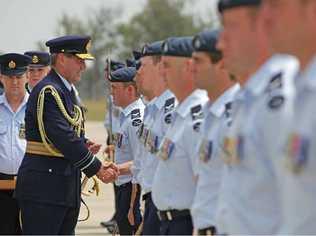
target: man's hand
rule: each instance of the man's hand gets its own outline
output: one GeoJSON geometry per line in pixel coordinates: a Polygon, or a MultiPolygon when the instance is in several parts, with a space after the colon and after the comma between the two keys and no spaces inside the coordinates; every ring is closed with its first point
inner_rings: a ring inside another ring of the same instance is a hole
{"type": "Polygon", "coordinates": [[[86,143],[86,145],[90,152],[91,152],[95,155],[98,153],[102,145],[101,144],[97,144],[93,142],[90,140],[89,139],[86,143]]]}
{"type": "Polygon", "coordinates": [[[119,171],[117,167],[114,163],[109,163],[111,164],[107,164],[107,166],[102,165],[97,174],[96,175],[101,181],[105,183],[109,183],[115,181],[117,178],[119,174],[119,171]]]}
{"type": "Polygon", "coordinates": [[[134,214],[133,210],[133,206],[130,206],[128,213],[128,219],[129,223],[133,226],[135,225],[134,214]]]}

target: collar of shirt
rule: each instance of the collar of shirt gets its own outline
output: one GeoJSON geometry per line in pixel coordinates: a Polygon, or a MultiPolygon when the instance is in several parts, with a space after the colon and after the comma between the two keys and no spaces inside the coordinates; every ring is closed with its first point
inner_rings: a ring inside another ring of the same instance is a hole
{"type": "Polygon", "coordinates": [[[235,96],[240,89],[240,85],[238,83],[234,85],[226,90],[219,98],[215,100],[215,102],[211,105],[210,110],[216,117],[221,117],[222,115],[225,111],[225,105],[228,103],[233,101],[235,96]]]}
{"type": "MultiPolygon", "coordinates": [[[[0,94],[0,105],[2,105],[2,104],[7,107],[11,110],[11,108],[9,104],[5,95],[5,94],[4,92],[1,96],[0,94]]],[[[27,94],[26,92],[22,102],[19,107],[21,107],[25,106],[28,100],[29,96],[28,92],[27,94]]],[[[19,108],[18,110],[20,110],[19,108]]]]}
{"type": "Polygon", "coordinates": [[[72,90],[72,84],[70,83],[62,76],[55,70],[56,74],[60,77],[66,88],[70,91],[72,90]]]}
{"type": "Polygon", "coordinates": [[[206,90],[196,89],[181,103],[180,103],[176,109],[176,111],[180,116],[185,117],[190,111],[192,107],[197,105],[205,101],[205,102],[209,100],[206,90]]]}
{"type": "Polygon", "coordinates": [[[245,88],[246,93],[249,92],[254,96],[258,96],[264,92],[273,76],[277,73],[280,72],[281,69],[285,67],[289,67],[294,65],[293,62],[296,63],[297,59],[294,57],[289,55],[283,54],[276,54],[269,59],[254,73],[246,83],[245,88]]]}
{"type": "Polygon", "coordinates": [[[161,109],[164,105],[167,99],[172,98],[170,97],[174,97],[173,93],[168,89],[166,90],[158,97],[157,98],[155,102],[155,106],[156,106],[158,110],[162,110],[161,109]]]}
{"type": "Polygon", "coordinates": [[[133,110],[136,108],[138,108],[144,106],[144,105],[141,99],[140,98],[136,100],[123,109],[121,114],[124,114],[124,116],[128,116],[131,112],[133,110]]]}

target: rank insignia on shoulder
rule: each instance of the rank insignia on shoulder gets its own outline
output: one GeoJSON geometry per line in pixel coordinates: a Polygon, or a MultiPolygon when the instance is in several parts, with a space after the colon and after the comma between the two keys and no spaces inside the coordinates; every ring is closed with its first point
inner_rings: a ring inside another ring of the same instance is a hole
{"type": "Polygon", "coordinates": [[[282,74],[283,76],[282,72],[280,72],[278,73],[271,78],[269,83],[266,89],[266,92],[270,92],[274,90],[282,88],[282,74]]]}
{"type": "Polygon", "coordinates": [[[133,127],[134,126],[138,126],[142,124],[142,120],[140,119],[134,119],[132,122],[133,127]]]}
{"type": "Polygon", "coordinates": [[[280,95],[275,95],[277,96],[274,96],[270,99],[268,103],[268,107],[272,109],[273,110],[275,110],[279,108],[283,105],[285,100],[284,96],[280,95]]]}
{"type": "Polygon", "coordinates": [[[195,122],[193,125],[193,130],[197,132],[201,131],[200,130],[201,124],[203,123],[199,122],[195,122]]]}
{"type": "Polygon", "coordinates": [[[131,112],[131,119],[133,120],[137,118],[140,118],[141,116],[140,109],[136,109],[132,111],[131,112]]]}
{"type": "Polygon", "coordinates": [[[169,159],[174,149],[175,145],[170,139],[166,138],[165,138],[158,153],[158,158],[159,156],[162,160],[166,160],[169,159]]]}
{"type": "Polygon", "coordinates": [[[19,131],[19,138],[21,139],[25,139],[26,137],[26,133],[25,135],[26,129],[25,128],[25,124],[23,123],[24,124],[20,124],[19,131]]]}
{"type": "Polygon", "coordinates": [[[232,102],[229,102],[225,104],[225,111],[224,112],[225,118],[231,118],[232,116],[232,106],[233,106],[232,102]]]}
{"type": "Polygon", "coordinates": [[[201,105],[197,105],[197,106],[191,108],[191,116],[193,121],[200,119],[203,119],[204,117],[204,116],[203,112],[202,107],[201,105]]]}
{"type": "Polygon", "coordinates": [[[288,139],[286,151],[287,155],[285,162],[286,167],[290,169],[293,173],[297,174],[300,173],[306,164],[308,160],[308,154],[310,145],[310,141],[308,139],[297,134],[291,134],[288,139]]]}
{"type": "Polygon", "coordinates": [[[165,124],[166,123],[167,124],[171,124],[172,120],[172,114],[170,113],[168,114],[164,117],[165,124]]]}
{"type": "Polygon", "coordinates": [[[175,98],[173,97],[174,98],[170,98],[167,100],[166,101],[164,105],[164,113],[166,113],[170,112],[174,109],[175,105],[175,98]]]}
{"type": "Polygon", "coordinates": [[[211,159],[213,148],[213,142],[211,141],[203,140],[199,149],[199,156],[201,161],[205,163],[206,163],[211,159]]]}

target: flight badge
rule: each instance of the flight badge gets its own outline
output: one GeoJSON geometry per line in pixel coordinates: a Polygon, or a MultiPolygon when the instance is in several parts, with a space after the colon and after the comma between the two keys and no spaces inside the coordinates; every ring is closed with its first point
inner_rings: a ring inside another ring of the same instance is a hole
{"type": "Polygon", "coordinates": [[[211,141],[203,140],[201,145],[199,149],[199,156],[201,161],[205,163],[207,163],[211,158],[213,150],[213,142],[211,141]]]}
{"type": "Polygon", "coordinates": [[[290,169],[293,173],[297,174],[301,172],[303,168],[306,164],[308,159],[308,153],[310,144],[310,140],[301,136],[297,134],[292,134],[288,139],[286,151],[287,155],[285,162],[286,167],[290,169]]]}
{"type": "Polygon", "coordinates": [[[25,124],[23,123],[24,124],[20,124],[19,131],[19,138],[21,139],[25,139],[26,137],[26,133],[25,135],[26,129],[25,128],[25,124]]]}
{"type": "Polygon", "coordinates": [[[174,148],[174,144],[170,139],[166,138],[165,138],[161,147],[159,151],[158,156],[159,157],[163,160],[165,160],[169,159],[172,153],[174,148]]]}

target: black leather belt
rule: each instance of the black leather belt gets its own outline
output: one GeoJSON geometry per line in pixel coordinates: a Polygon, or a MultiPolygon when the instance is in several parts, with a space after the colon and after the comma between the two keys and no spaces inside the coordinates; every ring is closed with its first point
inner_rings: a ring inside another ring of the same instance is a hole
{"type": "Polygon", "coordinates": [[[16,175],[10,175],[2,173],[0,173],[0,180],[13,180],[16,175]]]}
{"type": "Polygon", "coordinates": [[[142,200],[145,201],[146,201],[146,200],[151,198],[151,192],[149,192],[147,193],[142,196],[142,200]]]}
{"type": "Polygon", "coordinates": [[[190,211],[186,209],[187,210],[172,210],[162,211],[158,211],[158,216],[161,222],[162,221],[171,221],[176,218],[185,217],[191,217],[190,212],[190,211]]]}
{"type": "Polygon", "coordinates": [[[210,226],[210,227],[198,230],[198,235],[205,235],[212,236],[217,234],[216,227],[212,226],[210,226]]]}

